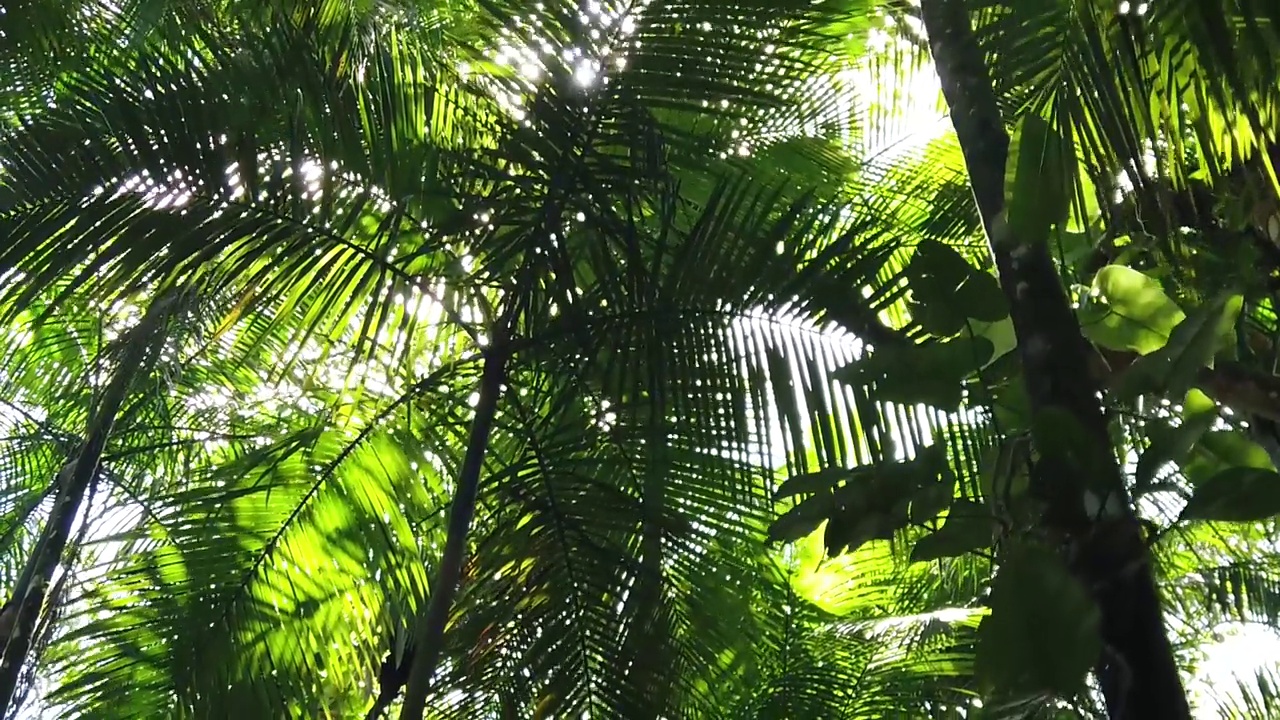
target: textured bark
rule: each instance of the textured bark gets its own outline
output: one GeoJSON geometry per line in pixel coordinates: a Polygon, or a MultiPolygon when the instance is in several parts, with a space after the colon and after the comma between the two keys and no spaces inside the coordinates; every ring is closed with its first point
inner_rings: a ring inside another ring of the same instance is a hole
{"type": "Polygon", "coordinates": [[[1095,666],[1112,720],[1178,720],[1191,717],[1162,619],[1160,603],[1145,543],[1123,483],[1120,467],[1113,455],[1107,425],[1097,398],[1099,387],[1088,370],[1093,352],[1080,330],[1045,243],[1032,238],[1014,238],[1004,218],[1004,183],[1009,141],[982,53],[974,36],[963,0],[922,0],[921,11],[942,86],[967,165],[973,191],[989,240],[1002,287],[1009,301],[1032,412],[1051,408],[1068,413],[1087,435],[1091,446],[1078,451],[1096,454],[1089,465],[1108,475],[1102,478],[1083,478],[1063,467],[1040,467],[1034,489],[1046,503],[1045,530],[1064,541],[1074,573],[1092,591],[1102,613],[1102,637],[1106,650],[1095,666]],[[1094,487],[1104,487],[1111,497],[1103,506],[1112,510],[1104,517],[1092,517],[1085,509],[1086,494],[1094,487]]]}

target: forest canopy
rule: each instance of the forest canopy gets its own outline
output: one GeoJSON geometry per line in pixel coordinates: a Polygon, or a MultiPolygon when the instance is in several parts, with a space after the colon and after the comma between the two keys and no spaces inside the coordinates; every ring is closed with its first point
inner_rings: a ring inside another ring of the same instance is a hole
{"type": "Polygon", "coordinates": [[[1280,179],[1280,6],[1266,0],[819,0],[552,1],[32,0],[0,8],[0,714],[7,718],[715,719],[1280,718],[1280,564],[1274,551],[1280,503],[1280,179]]]}

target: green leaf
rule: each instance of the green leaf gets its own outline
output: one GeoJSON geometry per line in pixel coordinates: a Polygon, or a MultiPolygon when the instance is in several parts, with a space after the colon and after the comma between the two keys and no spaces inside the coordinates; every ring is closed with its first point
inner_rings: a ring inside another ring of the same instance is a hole
{"type": "MultiPolygon", "coordinates": [[[[1085,235],[1093,223],[1100,218],[1102,214],[1098,199],[1098,193],[1095,185],[1089,176],[1086,168],[1078,167],[1075,177],[1080,198],[1073,198],[1068,219],[1063,228],[1068,232],[1085,235]],[[1082,198],[1083,204],[1078,202],[1082,198]]],[[[1067,261],[1072,263],[1072,258],[1068,254],[1067,261]]],[[[1092,249],[1092,242],[1086,244],[1092,249]]]]}
{"type": "Polygon", "coordinates": [[[1025,385],[1019,378],[1004,383],[995,390],[992,401],[992,406],[996,417],[1001,426],[1011,432],[1018,432],[1030,430],[1032,413],[1030,401],[1025,385]]]}
{"type": "Polygon", "coordinates": [[[837,483],[850,477],[853,471],[843,468],[827,468],[814,472],[793,476],[781,483],[774,496],[775,501],[803,494],[811,494],[831,490],[837,483]]]}
{"type": "Polygon", "coordinates": [[[1006,221],[1014,239],[1020,244],[1048,242],[1052,227],[1066,220],[1070,205],[1074,163],[1065,162],[1071,150],[1056,128],[1043,118],[1033,114],[1025,114],[1012,135],[1005,176],[1006,221]]]}
{"type": "Polygon", "coordinates": [[[895,531],[905,526],[904,519],[882,512],[847,512],[838,514],[828,522],[824,536],[824,545],[830,558],[846,552],[854,552],[866,543],[878,539],[891,539],[895,531]]]}
{"type": "Polygon", "coordinates": [[[1040,546],[1014,545],[1004,555],[1005,559],[993,583],[989,603],[991,612],[979,626],[975,672],[981,685],[990,694],[1050,694],[1066,697],[1080,690],[1087,675],[1102,649],[1099,631],[1100,613],[1084,587],[1072,576],[1059,556],[1040,546]]]}
{"type": "Polygon", "coordinates": [[[1194,484],[1198,484],[1229,468],[1238,467],[1246,467],[1267,470],[1277,470],[1266,450],[1239,431],[1235,430],[1219,430],[1205,433],[1193,446],[1186,461],[1181,464],[1182,473],[1194,484]]]}
{"type": "Polygon", "coordinates": [[[989,323],[996,322],[1009,317],[1008,304],[996,278],[988,272],[972,269],[968,279],[958,289],[953,300],[968,318],[989,323]]]}
{"type": "Polygon", "coordinates": [[[980,337],[958,337],[951,340],[900,347],[883,347],[856,362],[837,371],[834,377],[845,382],[876,385],[877,399],[907,405],[924,404],[947,410],[957,410],[963,395],[963,381],[991,358],[994,348],[990,340],[980,337]]]}
{"type": "Polygon", "coordinates": [[[911,500],[910,509],[910,521],[918,523],[923,523],[936,517],[951,506],[955,493],[956,477],[949,469],[942,473],[942,477],[934,482],[923,483],[911,500]]]}
{"type": "Polygon", "coordinates": [[[1216,403],[1199,389],[1191,389],[1183,400],[1182,422],[1175,428],[1166,424],[1149,426],[1148,436],[1151,442],[1138,461],[1135,473],[1135,480],[1139,488],[1148,485],[1154,478],[1157,471],[1169,462],[1180,463],[1186,458],[1194,444],[1210,429],[1219,416],[1216,403]]]}
{"type": "Polygon", "coordinates": [[[972,320],[967,324],[966,333],[971,336],[985,339],[992,343],[993,351],[990,359],[982,365],[983,369],[1002,357],[1016,349],[1017,341],[1012,319],[1007,316],[995,322],[986,322],[978,320],[972,320]]]}
{"type": "Polygon", "coordinates": [[[1182,518],[1234,522],[1249,522],[1263,520],[1280,514],[1280,474],[1273,470],[1248,467],[1235,467],[1224,470],[1196,485],[1191,498],[1182,512],[1182,518]]]}
{"type": "Polygon", "coordinates": [[[881,538],[891,538],[894,532],[905,527],[909,523],[912,507],[917,503],[933,503],[945,507],[954,491],[954,479],[946,465],[945,445],[939,443],[922,449],[916,457],[906,461],[882,463],[855,468],[849,472],[848,480],[834,491],[830,519],[824,535],[824,542],[830,555],[837,555],[846,549],[855,550],[868,541],[881,538]]]}
{"type": "Polygon", "coordinates": [[[1070,231],[1072,224],[1069,219],[1067,226],[1061,227],[1054,235],[1055,241],[1055,255],[1060,256],[1065,264],[1078,269],[1087,264],[1088,260],[1094,255],[1096,245],[1093,234],[1082,231],[1070,231]]]}
{"type": "Polygon", "coordinates": [[[1134,397],[1148,393],[1160,393],[1185,394],[1193,384],[1200,369],[1211,365],[1214,357],[1229,341],[1243,304],[1243,297],[1236,293],[1222,293],[1187,317],[1174,328],[1166,345],[1158,351],[1141,357],[1126,370],[1116,392],[1122,397],[1134,397]]]}
{"type": "Polygon", "coordinates": [[[773,542],[792,542],[803,538],[814,532],[836,509],[835,498],[830,492],[810,497],[793,506],[771,524],[768,530],[768,541],[773,542]]]}
{"type": "Polygon", "coordinates": [[[917,540],[912,550],[910,560],[914,562],[933,560],[946,557],[956,557],[977,549],[989,547],[992,543],[995,524],[990,512],[982,505],[969,500],[956,500],[944,524],[936,531],[917,540]]]}
{"type": "Polygon", "coordinates": [[[1121,265],[1110,265],[1099,270],[1095,277],[1091,294],[1098,296],[1080,309],[1081,330],[1089,340],[1105,348],[1149,354],[1165,346],[1174,328],[1187,317],[1180,307],[1164,293],[1158,281],[1136,270],[1121,265]]]}
{"type": "Polygon", "coordinates": [[[923,240],[918,245],[905,271],[912,297],[909,307],[914,320],[929,333],[938,337],[950,337],[962,331],[969,319],[994,323],[1008,316],[1007,303],[996,279],[990,274],[974,267],[952,247],[933,240],[923,240]]]}

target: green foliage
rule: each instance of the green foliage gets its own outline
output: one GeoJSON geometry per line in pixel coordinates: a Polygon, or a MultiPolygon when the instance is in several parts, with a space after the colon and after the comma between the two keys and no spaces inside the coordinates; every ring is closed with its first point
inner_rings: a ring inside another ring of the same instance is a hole
{"type": "Polygon", "coordinates": [[[1064,141],[1060,129],[1033,113],[1021,116],[1010,140],[1010,148],[1005,170],[1005,220],[1013,237],[1020,243],[1046,243],[1054,226],[1066,220],[1072,197],[1074,159],[1069,154],[1071,147],[1064,141]]]}
{"type": "Polygon", "coordinates": [[[1090,596],[1052,551],[1033,545],[1019,545],[1005,551],[1002,565],[993,583],[989,603],[992,612],[981,623],[975,672],[988,691],[1000,695],[1028,695],[1071,696],[1082,689],[1085,676],[1102,650],[1099,634],[1100,614],[1090,596]]]}
{"type": "Polygon", "coordinates": [[[1218,405],[1201,391],[1192,388],[1183,400],[1180,421],[1176,426],[1160,421],[1152,421],[1148,426],[1147,431],[1150,444],[1139,458],[1135,471],[1135,484],[1140,488],[1149,485],[1163,466],[1170,462],[1180,464],[1184,462],[1192,449],[1219,418],[1218,405]]]}
{"type": "Polygon", "coordinates": [[[1143,355],[1154,352],[1165,346],[1174,330],[1186,317],[1181,308],[1164,293],[1158,281],[1132,268],[1116,265],[1110,265],[1099,270],[1095,276],[1089,302],[1080,309],[1080,320],[1082,329],[1088,339],[1103,347],[1116,350],[1131,350],[1143,355]]]}
{"type": "Polygon", "coordinates": [[[936,241],[925,240],[918,245],[904,274],[912,290],[912,301],[909,307],[914,319],[924,330],[938,337],[949,337],[961,332],[971,319],[991,323],[996,322],[1008,316],[1008,307],[1001,289],[993,276],[973,266],[953,248],[936,241]]]}
{"type": "Polygon", "coordinates": [[[910,555],[913,561],[933,560],[946,557],[955,557],[971,551],[987,548],[991,545],[996,526],[988,510],[980,504],[967,500],[958,500],[952,504],[945,523],[936,531],[917,540],[910,555]]]}
{"type": "Polygon", "coordinates": [[[994,352],[994,344],[980,336],[963,336],[940,342],[878,349],[867,356],[837,371],[835,378],[846,382],[874,386],[877,399],[904,404],[920,403],[951,411],[958,409],[963,398],[963,381],[989,362],[994,352]]]}
{"type": "MultiPolygon", "coordinates": [[[[416,616],[431,591],[472,419],[481,362],[504,312],[517,315],[511,368],[489,438],[467,563],[428,703],[430,717],[941,718],[976,699],[1018,696],[1027,717],[1057,714],[1096,656],[1096,611],[1050,553],[1008,542],[1036,522],[1026,491],[1033,462],[1078,460],[1073,428],[1028,415],[1006,296],[991,273],[955,137],[904,143],[933,105],[927,47],[899,2],[715,2],[569,5],[539,2],[124,2],[18,3],[0,16],[0,426],[0,580],[12,589],[47,526],[55,475],[77,448],[142,310],[175,287],[199,301],[173,324],[153,373],[134,384],[108,437],[84,522],[71,540],[21,688],[50,717],[359,717],[368,711],[383,659],[405,657],[416,616]],[[992,614],[974,631],[987,590],[992,614]]],[[[1229,287],[1213,267],[1244,273],[1235,237],[1194,225],[1169,203],[1194,176],[1218,197],[1243,195],[1236,174],[1275,139],[1276,12],[1258,3],[1156,4],[1139,20],[1084,4],[1051,1],[994,5],[974,15],[1013,134],[1006,221],[1021,241],[1049,241],[1053,225],[1074,232],[1061,269],[1069,286],[1097,291],[1079,311],[1087,337],[1101,348],[1143,355],[1104,401],[1119,417],[1115,453],[1142,448],[1135,479],[1161,534],[1153,552],[1189,647],[1218,619],[1280,622],[1280,572],[1255,558],[1274,508],[1275,466],[1264,436],[1203,375],[1231,358],[1271,377],[1277,324],[1264,276],[1229,287]]]]}
{"type": "Polygon", "coordinates": [[[911,524],[933,519],[951,505],[956,481],[947,465],[944,446],[935,445],[923,449],[915,459],[898,462],[884,462],[848,470],[834,471],[829,470],[792,477],[781,485],[775,497],[781,498],[804,494],[808,496],[787,510],[769,526],[769,540],[783,542],[798,540],[810,534],[825,522],[824,545],[831,556],[854,551],[873,540],[892,538],[893,534],[911,524]]]}
{"type": "Polygon", "coordinates": [[[1262,520],[1280,514],[1280,474],[1272,470],[1239,466],[1226,469],[1196,484],[1192,495],[1183,511],[1184,518],[1243,522],[1262,520]]]}
{"type": "Polygon", "coordinates": [[[1222,293],[1177,324],[1173,329],[1167,343],[1159,349],[1138,359],[1125,372],[1119,393],[1122,397],[1155,392],[1176,396],[1185,394],[1197,380],[1197,375],[1201,369],[1212,365],[1214,357],[1225,347],[1232,347],[1223,338],[1232,335],[1242,306],[1243,296],[1233,293],[1222,293]]]}

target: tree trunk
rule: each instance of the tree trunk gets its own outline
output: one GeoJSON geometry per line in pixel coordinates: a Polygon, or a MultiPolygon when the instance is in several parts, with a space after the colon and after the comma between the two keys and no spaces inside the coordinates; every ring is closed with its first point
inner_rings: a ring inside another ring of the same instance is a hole
{"type": "Polygon", "coordinates": [[[1047,245],[1035,238],[1015,238],[1004,219],[1005,169],[1010,144],[981,50],[977,44],[963,0],[922,0],[921,12],[943,90],[964,155],[975,199],[984,223],[1001,284],[1010,305],[1026,385],[1033,413],[1051,409],[1066,413],[1088,437],[1089,448],[1079,448],[1107,478],[1084,478],[1061,467],[1038,467],[1037,492],[1046,503],[1044,530],[1064,541],[1074,573],[1093,594],[1101,610],[1104,650],[1095,667],[1112,720],[1184,720],[1191,716],[1162,618],[1161,608],[1147,549],[1112,450],[1107,425],[1097,398],[1099,387],[1088,371],[1091,355],[1058,277],[1047,245]],[[1100,486],[1107,497],[1093,499],[1104,508],[1100,517],[1086,511],[1086,496],[1100,486]]]}
{"type": "Polygon", "coordinates": [[[117,368],[98,405],[91,414],[84,442],[57,475],[54,506],[31,555],[19,578],[10,601],[16,615],[0,656],[0,718],[8,716],[18,682],[30,649],[33,634],[44,606],[53,573],[60,563],[77,514],[86,494],[96,479],[107,440],[118,414],[135,380],[149,371],[167,337],[166,325],[177,301],[173,295],[155,300],[142,320],[128,335],[117,368]]]}
{"type": "Polygon", "coordinates": [[[426,609],[420,615],[415,625],[414,640],[415,649],[405,687],[405,697],[400,716],[401,720],[422,720],[429,686],[441,653],[445,628],[459,582],[466,553],[466,545],[476,504],[480,477],[494,419],[506,377],[506,367],[510,350],[510,328],[515,325],[512,319],[500,328],[485,358],[478,392],[479,396],[455,493],[451,506],[445,545],[426,609]]]}

